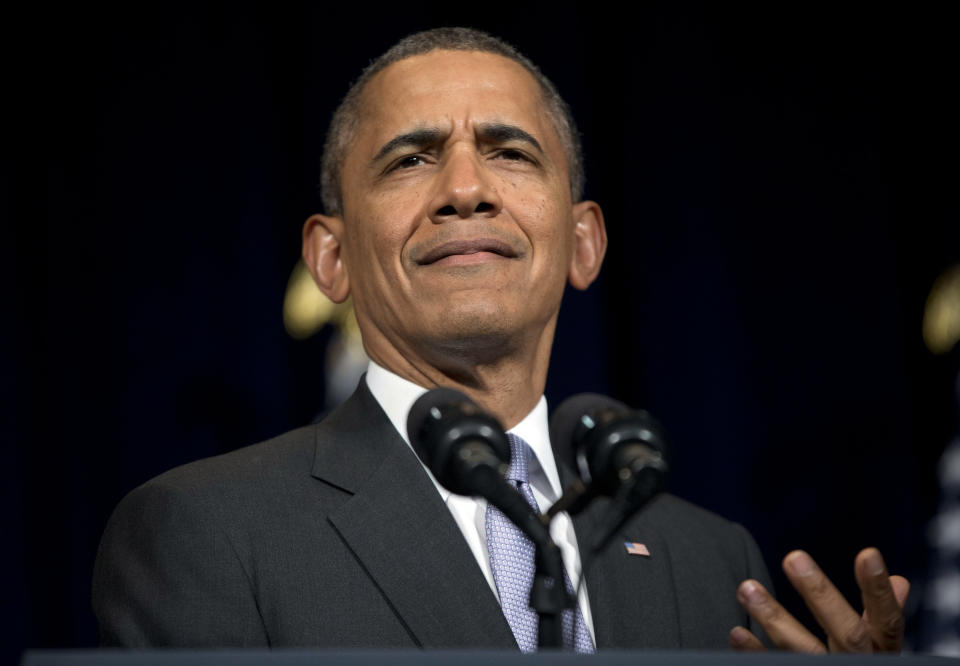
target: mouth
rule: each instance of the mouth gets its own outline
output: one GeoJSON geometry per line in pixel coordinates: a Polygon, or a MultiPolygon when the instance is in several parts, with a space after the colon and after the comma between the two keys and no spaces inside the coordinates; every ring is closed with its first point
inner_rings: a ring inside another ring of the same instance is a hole
{"type": "Polygon", "coordinates": [[[416,263],[422,266],[440,262],[449,263],[476,263],[496,258],[516,258],[518,255],[509,244],[498,239],[492,238],[480,238],[469,240],[454,240],[443,243],[430,249],[422,256],[416,259],[416,263]]]}

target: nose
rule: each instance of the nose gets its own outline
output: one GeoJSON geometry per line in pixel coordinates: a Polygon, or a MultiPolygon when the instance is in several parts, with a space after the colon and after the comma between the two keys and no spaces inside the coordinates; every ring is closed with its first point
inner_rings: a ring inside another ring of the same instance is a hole
{"type": "Polygon", "coordinates": [[[463,151],[449,155],[436,182],[436,191],[430,205],[431,220],[436,223],[448,222],[458,218],[466,219],[476,215],[494,218],[502,208],[502,200],[496,188],[494,177],[484,166],[477,155],[463,151]]]}

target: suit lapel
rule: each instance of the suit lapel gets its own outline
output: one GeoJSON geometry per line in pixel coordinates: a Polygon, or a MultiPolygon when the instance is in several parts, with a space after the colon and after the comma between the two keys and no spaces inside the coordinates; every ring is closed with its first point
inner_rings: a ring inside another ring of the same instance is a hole
{"type": "Polygon", "coordinates": [[[517,647],[499,606],[458,527],[414,453],[399,436],[362,380],[355,395],[318,427],[313,475],[353,495],[327,517],[415,639],[423,648],[458,647],[513,648],[517,647]]]}

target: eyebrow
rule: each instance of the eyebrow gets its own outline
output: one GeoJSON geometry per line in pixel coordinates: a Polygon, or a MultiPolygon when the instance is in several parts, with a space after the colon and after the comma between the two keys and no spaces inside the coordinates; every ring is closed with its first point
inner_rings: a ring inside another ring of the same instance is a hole
{"type": "Polygon", "coordinates": [[[414,147],[415,148],[422,148],[433,144],[443,139],[445,132],[438,128],[421,128],[412,131],[397,135],[382,146],[375,156],[372,161],[376,162],[392,152],[402,148],[414,147]]]}
{"type": "MultiPolygon", "coordinates": [[[[372,162],[377,162],[392,152],[402,148],[423,148],[441,141],[446,136],[446,132],[439,128],[420,128],[396,136],[383,145],[373,158],[372,162]]],[[[481,140],[492,143],[503,143],[511,141],[520,141],[530,145],[543,155],[543,150],[540,144],[531,134],[517,126],[503,123],[487,123],[479,126],[477,133],[481,140]]]]}
{"type": "Polygon", "coordinates": [[[539,142],[529,133],[517,126],[501,123],[481,124],[478,129],[478,137],[482,140],[493,143],[503,143],[511,141],[520,141],[529,144],[543,155],[543,150],[539,142]]]}

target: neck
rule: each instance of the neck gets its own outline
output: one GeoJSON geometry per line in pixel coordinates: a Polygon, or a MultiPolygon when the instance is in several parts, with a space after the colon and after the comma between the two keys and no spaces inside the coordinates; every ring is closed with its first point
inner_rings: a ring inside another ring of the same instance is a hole
{"type": "Polygon", "coordinates": [[[442,386],[461,391],[498,419],[505,429],[511,428],[521,421],[536,405],[544,390],[555,323],[553,319],[546,328],[529,340],[502,340],[481,345],[476,341],[460,341],[448,344],[433,343],[418,346],[373,344],[364,339],[365,349],[372,360],[409,381],[429,389],[442,386]]]}

